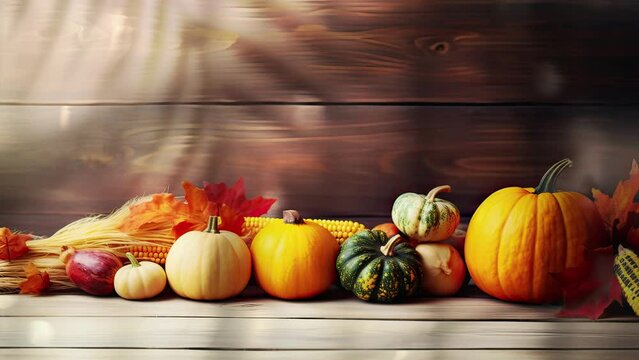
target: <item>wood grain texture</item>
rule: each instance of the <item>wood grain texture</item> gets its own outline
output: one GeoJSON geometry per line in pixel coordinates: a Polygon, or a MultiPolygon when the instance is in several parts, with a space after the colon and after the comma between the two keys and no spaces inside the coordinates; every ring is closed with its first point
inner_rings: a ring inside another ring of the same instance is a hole
{"type": "MultiPolygon", "coordinates": [[[[44,297],[31,297],[15,295],[0,296],[0,316],[13,316],[70,317],[91,316],[146,317],[150,316],[167,317],[227,317],[250,318],[278,318],[301,319],[308,318],[343,319],[435,320],[439,319],[450,320],[513,320],[517,319],[534,321],[545,320],[559,320],[554,316],[559,309],[555,306],[531,306],[505,303],[484,297],[441,299],[429,298],[415,299],[407,303],[388,306],[363,302],[354,298],[351,294],[336,288],[317,299],[300,302],[289,302],[270,298],[256,287],[249,287],[240,297],[222,302],[197,302],[178,298],[172,294],[166,294],[159,298],[143,302],[126,301],[117,297],[89,298],[83,294],[69,294],[44,297]]],[[[632,317],[616,317],[615,320],[633,321],[632,317]]]]}
{"type": "MultiPolygon", "coordinates": [[[[560,188],[589,193],[592,185],[611,193],[619,179],[626,178],[633,158],[639,157],[639,144],[636,140],[639,110],[628,107],[512,107],[280,106],[207,106],[193,105],[151,106],[0,106],[0,224],[14,228],[18,214],[61,214],[81,216],[91,213],[110,212],[132,197],[167,190],[182,194],[181,180],[232,183],[243,176],[251,197],[259,194],[279,199],[269,215],[278,216],[283,208],[298,208],[305,216],[388,217],[395,197],[405,191],[424,192],[437,185],[450,184],[454,192],[445,196],[458,205],[463,215],[469,216],[483,199],[497,189],[507,186],[535,186],[546,169],[560,158],[571,157],[575,165],[560,178],[560,188]]],[[[39,232],[37,227],[22,230],[39,232]]]]}
{"type": "Polygon", "coordinates": [[[205,318],[174,318],[66,317],[8,317],[0,321],[0,343],[7,347],[135,348],[202,349],[288,349],[292,350],[313,349],[339,350],[440,349],[636,349],[639,338],[639,322],[606,323],[491,321],[484,322],[468,321],[422,321],[299,319],[293,321],[286,319],[205,318]]]}
{"type": "Polygon", "coordinates": [[[638,102],[639,90],[639,47],[633,46],[639,34],[639,4],[634,1],[547,1],[407,0],[390,2],[374,0],[338,1],[334,0],[268,1],[111,1],[55,0],[41,4],[29,1],[9,0],[0,2],[0,103],[200,102],[204,101],[371,102],[413,101],[458,102],[638,102]]]}
{"type": "Polygon", "coordinates": [[[466,360],[470,357],[476,360],[559,360],[635,360],[639,355],[639,350],[475,350],[375,350],[325,350],[301,351],[297,350],[277,351],[245,350],[238,351],[228,350],[183,350],[161,349],[69,349],[47,348],[21,348],[17,349],[0,349],[0,357],[17,360],[45,358],[49,359],[82,360],[90,359],[99,360],[118,359],[159,360],[192,359],[243,360],[297,360],[302,359],[327,360],[359,359],[380,360],[394,359],[399,360],[415,359],[428,360],[466,360]]]}
{"type": "MultiPolygon", "coordinates": [[[[588,321],[584,319],[560,318],[555,316],[561,307],[548,305],[538,306],[503,302],[487,296],[474,287],[470,287],[460,293],[458,297],[441,298],[423,297],[416,297],[404,303],[395,304],[391,306],[360,301],[351,294],[336,286],[320,297],[304,301],[285,301],[271,298],[255,285],[251,285],[237,298],[219,302],[204,302],[192,301],[180,298],[168,291],[157,298],[145,301],[127,301],[117,297],[89,297],[85,294],[57,294],[53,296],[32,297],[21,295],[0,295],[0,317],[132,317],[237,318],[260,319],[276,318],[283,319],[348,319],[436,321],[441,320],[484,321],[512,320],[516,321],[579,322],[588,321]]],[[[605,314],[598,322],[638,322],[639,318],[618,312],[605,314]]]]}

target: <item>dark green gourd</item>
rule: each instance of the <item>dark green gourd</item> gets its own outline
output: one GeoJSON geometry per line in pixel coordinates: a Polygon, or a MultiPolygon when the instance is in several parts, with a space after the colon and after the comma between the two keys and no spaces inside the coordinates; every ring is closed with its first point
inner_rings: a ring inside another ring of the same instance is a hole
{"type": "Polygon", "coordinates": [[[355,234],[345,241],[337,258],[336,265],[341,284],[347,290],[351,291],[359,298],[363,300],[388,303],[397,301],[410,296],[415,292],[421,282],[422,270],[419,255],[409,244],[405,243],[398,234],[389,240],[384,231],[374,230],[364,230],[355,234]]]}

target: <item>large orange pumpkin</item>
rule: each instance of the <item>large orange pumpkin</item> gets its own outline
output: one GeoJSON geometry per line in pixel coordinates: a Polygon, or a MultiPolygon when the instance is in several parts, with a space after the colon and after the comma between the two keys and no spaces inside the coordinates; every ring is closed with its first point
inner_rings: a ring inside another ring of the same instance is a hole
{"type": "Polygon", "coordinates": [[[567,267],[579,266],[584,260],[584,249],[598,247],[605,237],[603,223],[592,201],[580,193],[555,190],[556,179],[563,170],[573,164],[568,158],[554,165],[546,172],[537,188],[508,187],[493,193],[477,209],[469,224],[465,244],[465,256],[468,270],[477,286],[487,293],[502,300],[533,303],[555,302],[561,299],[561,288],[549,273],[562,272],[567,267]]]}
{"type": "Polygon", "coordinates": [[[271,222],[257,233],[251,244],[251,251],[255,278],[262,289],[272,296],[285,299],[299,299],[313,297],[323,292],[329,288],[336,278],[336,259],[340,248],[334,236],[325,228],[311,221],[304,221],[296,210],[286,210],[283,214],[283,219],[278,219],[271,222]]]}

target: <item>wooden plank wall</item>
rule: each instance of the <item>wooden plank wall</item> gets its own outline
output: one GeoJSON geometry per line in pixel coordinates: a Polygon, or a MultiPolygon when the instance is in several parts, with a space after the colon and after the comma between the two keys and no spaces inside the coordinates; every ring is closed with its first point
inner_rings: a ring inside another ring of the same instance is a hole
{"type": "Polygon", "coordinates": [[[639,111],[639,3],[632,1],[473,1],[427,0],[173,1],[102,1],[56,0],[41,2],[8,0],[0,2],[0,225],[45,234],[87,213],[108,212],[133,196],[169,189],[179,191],[180,180],[232,182],[243,175],[251,193],[279,197],[271,216],[291,206],[313,216],[387,217],[394,197],[403,191],[423,191],[446,182],[455,188],[450,197],[468,217],[485,196],[503,185],[535,185],[545,168],[561,158],[571,157],[576,163],[561,180],[561,187],[588,193],[592,185],[611,191],[639,154],[637,115],[639,111]]]}

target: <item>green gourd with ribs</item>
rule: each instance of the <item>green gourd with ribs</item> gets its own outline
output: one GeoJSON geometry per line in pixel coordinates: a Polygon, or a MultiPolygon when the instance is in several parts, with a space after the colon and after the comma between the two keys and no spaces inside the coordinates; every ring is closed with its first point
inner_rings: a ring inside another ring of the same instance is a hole
{"type": "Polygon", "coordinates": [[[345,241],[337,258],[336,265],[341,284],[345,289],[353,292],[358,298],[367,301],[390,303],[409,297],[415,292],[421,282],[422,272],[419,254],[408,244],[403,242],[403,237],[397,235],[389,239],[384,231],[374,230],[365,230],[357,233],[345,241]]]}

